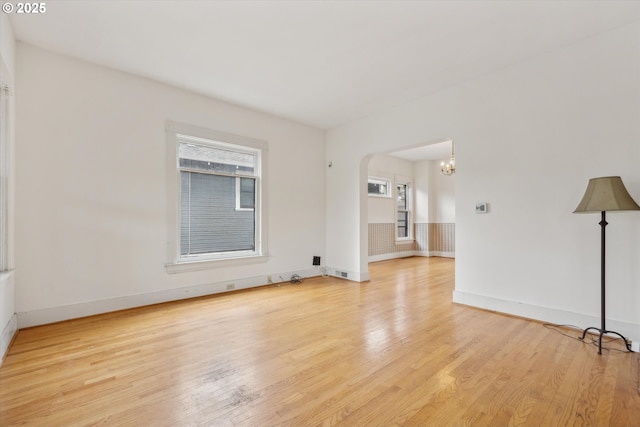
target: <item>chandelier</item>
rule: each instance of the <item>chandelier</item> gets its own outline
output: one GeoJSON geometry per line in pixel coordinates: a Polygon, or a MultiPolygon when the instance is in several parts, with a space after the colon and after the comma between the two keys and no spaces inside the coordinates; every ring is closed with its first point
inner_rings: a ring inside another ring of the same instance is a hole
{"type": "Polygon", "coordinates": [[[455,153],[454,144],[452,140],[451,143],[451,155],[449,163],[441,162],[441,174],[449,176],[455,173],[455,153]]]}

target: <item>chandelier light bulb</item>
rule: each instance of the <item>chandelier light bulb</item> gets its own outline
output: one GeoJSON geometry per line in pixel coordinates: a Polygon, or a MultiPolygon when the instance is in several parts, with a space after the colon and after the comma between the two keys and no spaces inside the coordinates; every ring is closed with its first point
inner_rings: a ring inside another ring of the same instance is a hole
{"type": "Polygon", "coordinates": [[[451,157],[449,163],[441,162],[441,174],[449,176],[455,173],[455,153],[454,148],[453,141],[451,141],[451,157]]]}

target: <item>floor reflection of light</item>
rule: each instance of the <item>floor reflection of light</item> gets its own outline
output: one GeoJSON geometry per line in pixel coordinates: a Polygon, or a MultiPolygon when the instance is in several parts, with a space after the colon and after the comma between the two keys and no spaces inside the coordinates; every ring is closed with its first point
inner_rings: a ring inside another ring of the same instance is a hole
{"type": "Polygon", "coordinates": [[[395,303],[396,311],[395,309],[394,329],[396,334],[402,334],[406,331],[407,327],[406,323],[407,319],[406,310],[406,291],[404,283],[400,283],[396,286],[395,299],[395,303]]]}
{"type": "Polygon", "coordinates": [[[448,386],[454,382],[455,378],[449,373],[448,369],[442,369],[444,370],[440,370],[436,376],[440,388],[444,388],[448,386]]]}
{"type": "Polygon", "coordinates": [[[366,336],[366,347],[369,352],[374,353],[378,353],[384,350],[387,345],[389,340],[388,333],[385,328],[380,327],[370,332],[366,336]]]}

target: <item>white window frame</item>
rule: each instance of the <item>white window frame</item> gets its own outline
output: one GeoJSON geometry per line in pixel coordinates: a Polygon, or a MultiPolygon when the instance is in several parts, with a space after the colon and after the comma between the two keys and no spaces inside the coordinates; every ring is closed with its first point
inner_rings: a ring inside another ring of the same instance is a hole
{"type": "Polygon", "coordinates": [[[167,224],[167,253],[168,261],[165,267],[168,273],[175,273],[200,270],[227,266],[251,264],[268,261],[266,226],[267,222],[267,194],[266,190],[268,145],[266,141],[246,137],[174,122],[167,122],[166,127],[167,153],[167,197],[168,201],[167,224]],[[226,144],[233,148],[241,147],[260,154],[258,179],[256,179],[255,224],[256,247],[254,251],[225,252],[183,256],[180,253],[180,187],[179,144],[188,140],[201,144],[215,143],[212,146],[222,146],[226,144]]]}
{"type": "Polygon", "coordinates": [[[414,241],[413,230],[413,186],[411,180],[396,177],[394,185],[394,207],[395,229],[395,240],[399,243],[408,243],[414,241]],[[398,236],[398,209],[397,205],[398,189],[398,185],[406,185],[405,193],[406,201],[407,222],[406,226],[407,230],[407,237],[402,237],[398,236]]]}
{"type": "MultiPolygon", "coordinates": [[[[235,201],[235,210],[238,211],[254,211],[255,209],[255,200],[254,203],[254,207],[252,208],[243,208],[241,205],[241,179],[246,178],[252,179],[252,177],[242,177],[238,176],[237,178],[236,176],[236,183],[235,190],[236,188],[235,201]]],[[[256,180],[256,186],[254,187],[254,191],[257,192],[257,186],[258,182],[256,180]]]]}
{"type": "Polygon", "coordinates": [[[8,73],[4,63],[0,60],[0,278],[4,278],[13,272],[13,172],[12,168],[13,160],[12,144],[13,138],[13,105],[11,97],[11,90],[9,84],[5,79],[8,73]]]}
{"type": "Polygon", "coordinates": [[[367,192],[369,197],[375,197],[390,198],[392,197],[391,192],[392,183],[390,179],[386,178],[379,177],[373,176],[369,176],[367,183],[367,192]],[[384,184],[387,190],[385,194],[376,194],[368,192],[368,183],[379,184],[384,184]]]}

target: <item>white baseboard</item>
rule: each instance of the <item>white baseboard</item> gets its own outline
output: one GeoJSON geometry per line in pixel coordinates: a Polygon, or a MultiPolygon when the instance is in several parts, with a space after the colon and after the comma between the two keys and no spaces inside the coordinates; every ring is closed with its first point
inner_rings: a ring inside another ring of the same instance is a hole
{"type": "Polygon", "coordinates": [[[388,260],[409,257],[413,256],[432,257],[440,257],[455,258],[455,252],[426,251],[403,251],[405,252],[400,252],[383,254],[371,256],[368,257],[368,262],[375,262],[388,260]]]}
{"type": "Polygon", "coordinates": [[[455,252],[445,252],[435,251],[431,251],[430,253],[429,251],[429,256],[438,257],[455,258],[455,252]]]}
{"type": "Polygon", "coordinates": [[[365,282],[370,280],[370,276],[368,271],[364,272],[357,272],[340,268],[326,267],[327,274],[331,275],[329,276],[345,279],[350,281],[359,282],[365,282]]]}
{"type": "MultiPolygon", "coordinates": [[[[574,325],[581,329],[600,325],[600,318],[595,316],[578,313],[557,309],[490,297],[461,291],[453,290],[453,302],[461,304],[517,316],[555,324],[568,325],[574,325]]],[[[632,341],[632,347],[637,349],[633,351],[638,351],[638,346],[640,342],[640,325],[632,323],[607,318],[607,329],[617,331],[632,341]]]]}
{"type": "Polygon", "coordinates": [[[295,274],[303,278],[313,277],[322,275],[319,268],[277,273],[257,277],[243,278],[219,282],[166,290],[149,293],[119,297],[82,303],[39,309],[17,313],[17,327],[23,328],[83,317],[132,308],[172,301],[186,299],[267,285],[271,283],[286,282],[295,274]]]}
{"type": "Polygon", "coordinates": [[[383,254],[370,256],[368,258],[368,262],[375,262],[388,260],[408,257],[415,256],[420,256],[423,252],[411,251],[402,251],[404,252],[399,252],[383,254]]]}
{"type": "Polygon", "coordinates": [[[11,343],[13,338],[17,332],[18,328],[18,319],[16,314],[14,314],[9,321],[2,332],[0,339],[0,367],[11,343]]]}

